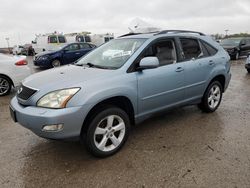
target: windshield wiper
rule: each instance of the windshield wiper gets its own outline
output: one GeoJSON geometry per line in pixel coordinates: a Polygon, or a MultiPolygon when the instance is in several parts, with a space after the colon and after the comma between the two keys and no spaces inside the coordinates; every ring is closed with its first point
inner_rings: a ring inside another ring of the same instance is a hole
{"type": "Polygon", "coordinates": [[[102,69],[114,69],[111,67],[109,67],[98,65],[91,63],[87,63],[88,66],[91,67],[102,69]]]}

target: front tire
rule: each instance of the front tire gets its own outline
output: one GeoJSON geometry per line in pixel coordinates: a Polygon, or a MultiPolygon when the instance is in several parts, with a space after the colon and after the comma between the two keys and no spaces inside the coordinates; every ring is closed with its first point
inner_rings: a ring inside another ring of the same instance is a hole
{"type": "Polygon", "coordinates": [[[119,108],[115,107],[109,107],[99,112],[90,122],[87,132],[80,137],[85,141],[86,147],[90,153],[97,157],[107,157],[112,155],[119,151],[125,143],[129,135],[130,127],[130,123],[129,118],[126,112],[119,108]]]}
{"type": "Polygon", "coordinates": [[[206,90],[203,96],[202,101],[199,105],[198,105],[201,110],[205,112],[210,113],[216,111],[219,106],[221,102],[222,96],[222,86],[220,82],[219,81],[215,81],[211,83],[210,84],[206,90]]]}
{"type": "Polygon", "coordinates": [[[247,72],[250,73],[250,69],[247,69],[247,72]]]}
{"type": "Polygon", "coordinates": [[[57,68],[55,67],[60,67],[61,66],[61,62],[59,60],[55,59],[56,60],[53,60],[51,64],[53,66],[51,67],[57,68]]]}
{"type": "Polygon", "coordinates": [[[9,94],[11,90],[12,86],[11,81],[6,76],[0,75],[0,96],[4,96],[9,94]]]}

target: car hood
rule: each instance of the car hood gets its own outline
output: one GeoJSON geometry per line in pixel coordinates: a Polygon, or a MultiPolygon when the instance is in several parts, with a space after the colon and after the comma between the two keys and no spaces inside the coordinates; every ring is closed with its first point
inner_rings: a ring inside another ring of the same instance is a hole
{"type": "Polygon", "coordinates": [[[56,51],[47,51],[38,53],[35,57],[38,57],[46,55],[52,55],[60,51],[58,50],[56,51]]]}
{"type": "Polygon", "coordinates": [[[102,80],[99,78],[107,75],[110,76],[110,73],[115,71],[113,70],[101,69],[85,67],[73,65],[68,65],[61,67],[52,69],[31,75],[23,81],[23,85],[27,86],[28,87],[40,90],[45,90],[49,92],[55,90],[73,87],[77,87],[82,86],[85,81],[89,81],[94,79],[98,79],[102,80]]]}

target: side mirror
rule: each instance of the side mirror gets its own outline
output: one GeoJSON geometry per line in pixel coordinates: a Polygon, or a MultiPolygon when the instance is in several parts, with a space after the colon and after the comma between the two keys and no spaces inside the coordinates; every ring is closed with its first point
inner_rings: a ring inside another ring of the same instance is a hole
{"type": "Polygon", "coordinates": [[[141,60],[139,64],[138,70],[151,69],[153,69],[159,67],[159,61],[157,57],[146,57],[142,59],[141,60]]]}

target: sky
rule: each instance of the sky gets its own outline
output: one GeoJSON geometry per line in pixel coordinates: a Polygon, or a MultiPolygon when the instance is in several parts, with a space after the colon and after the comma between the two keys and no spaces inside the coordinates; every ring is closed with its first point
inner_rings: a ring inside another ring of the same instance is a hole
{"type": "Polygon", "coordinates": [[[117,36],[130,32],[128,28],[132,24],[134,19],[140,19],[155,27],[166,29],[176,29],[195,30],[203,32],[207,34],[212,34],[219,33],[224,34],[226,29],[229,29],[229,34],[241,32],[250,32],[250,0],[171,0],[82,0],[1,0],[0,5],[0,47],[6,47],[7,43],[6,38],[9,38],[10,45],[30,43],[35,38],[35,34],[39,34],[50,33],[56,31],[66,33],[88,31],[98,34],[105,33],[113,33],[117,36]]]}

